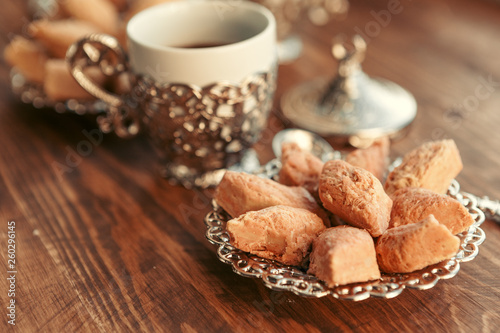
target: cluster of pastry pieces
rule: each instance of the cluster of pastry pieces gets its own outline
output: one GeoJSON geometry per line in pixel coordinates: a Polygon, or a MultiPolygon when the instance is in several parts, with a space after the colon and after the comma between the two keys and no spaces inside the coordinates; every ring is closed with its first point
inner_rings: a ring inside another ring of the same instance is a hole
{"type": "Polygon", "coordinates": [[[457,147],[452,139],[425,143],[404,156],[402,163],[390,172],[384,182],[384,175],[387,171],[390,144],[388,139],[381,139],[369,148],[356,150],[348,154],[344,160],[334,160],[324,163],[308,152],[303,151],[294,143],[285,143],[282,148],[282,167],[277,181],[248,174],[228,171],[216,190],[215,198],[218,203],[232,218],[226,224],[233,245],[242,250],[289,265],[300,266],[329,285],[333,286],[379,279],[382,273],[408,273],[453,257],[459,250],[460,240],[456,235],[468,229],[474,222],[468,211],[461,203],[445,194],[451,182],[459,173],[463,167],[457,147]]]}
{"type": "MultiPolygon", "coordinates": [[[[49,18],[38,19],[30,22],[24,35],[18,35],[14,36],[4,50],[4,57],[7,63],[17,69],[25,78],[28,82],[42,86],[44,92],[48,98],[54,101],[62,101],[70,99],[84,100],[93,99],[73,78],[64,59],[67,50],[70,45],[89,34],[98,33],[104,33],[118,38],[123,46],[126,46],[126,35],[125,28],[128,21],[135,14],[153,5],[173,0],[136,0],[132,1],[122,0],[58,0],[57,12],[49,18]]],[[[112,80],[104,76],[101,71],[96,68],[87,73],[97,84],[103,85],[118,93],[122,93],[130,89],[128,77],[120,77],[112,80]]]]}

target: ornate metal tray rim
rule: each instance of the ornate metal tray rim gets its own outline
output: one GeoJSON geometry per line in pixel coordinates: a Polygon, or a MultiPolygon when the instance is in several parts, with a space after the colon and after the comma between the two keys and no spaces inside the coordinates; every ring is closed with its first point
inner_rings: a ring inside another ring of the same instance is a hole
{"type": "MultiPolygon", "coordinates": [[[[297,267],[284,265],[275,261],[262,258],[242,251],[232,246],[229,242],[229,236],[225,227],[229,216],[213,199],[212,203],[213,209],[206,216],[204,221],[207,227],[206,236],[209,242],[217,246],[217,257],[224,263],[231,265],[234,272],[241,276],[261,279],[265,286],[275,291],[290,291],[300,296],[317,298],[330,295],[337,299],[359,301],[372,297],[388,299],[398,296],[406,288],[421,290],[429,289],[435,286],[439,280],[449,279],[455,276],[460,270],[460,263],[473,260],[479,252],[479,247],[487,237],[480,226],[485,220],[485,214],[479,209],[476,197],[460,191],[460,184],[454,180],[448,191],[448,195],[458,200],[468,209],[475,222],[468,230],[458,235],[461,240],[460,249],[453,258],[411,273],[401,274],[389,274],[383,273],[380,280],[338,286],[330,288],[323,282],[314,276],[307,274],[297,267]]],[[[280,166],[279,160],[275,159],[263,167],[258,174],[263,177],[272,178],[276,176],[280,166]]]]}
{"type": "Polygon", "coordinates": [[[55,101],[51,99],[45,94],[42,84],[29,81],[18,71],[16,67],[13,67],[10,72],[11,88],[14,94],[18,97],[21,102],[32,106],[37,109],[48,108],[53,108],[58,113],[75,113],[79,115],[91,114],[91,115],[104,113],[108,107],[105,102],[93,98],[85,99],[70,99],[55,101]]]}

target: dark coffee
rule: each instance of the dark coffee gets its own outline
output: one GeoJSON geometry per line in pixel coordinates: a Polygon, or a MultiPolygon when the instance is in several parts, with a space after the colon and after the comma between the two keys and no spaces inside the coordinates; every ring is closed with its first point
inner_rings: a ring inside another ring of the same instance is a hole
{"type": "Polygon", "coordinates": [[[217,47],[226,45],[231,44],[228,42],[199,42],[201,43],[196,43],[179,46],[177,47],[182,48],[206,48],[217,47]]]}

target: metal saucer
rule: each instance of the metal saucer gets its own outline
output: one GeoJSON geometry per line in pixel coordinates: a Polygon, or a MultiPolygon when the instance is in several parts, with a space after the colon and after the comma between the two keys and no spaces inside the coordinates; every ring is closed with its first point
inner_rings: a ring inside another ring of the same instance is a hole
{"type": "Polygon", "coordinates": [[[303,150],[311,153],[324,161],[326,161],[340,158],[340,152],[334,150],[329,143],[317,134],[301,129],[286,129],[277,133],[272,140],[272,148],[274,153],[277,158],[280,158],[282,144],[286,142],[291,142],[295,143],[303,150]]]}

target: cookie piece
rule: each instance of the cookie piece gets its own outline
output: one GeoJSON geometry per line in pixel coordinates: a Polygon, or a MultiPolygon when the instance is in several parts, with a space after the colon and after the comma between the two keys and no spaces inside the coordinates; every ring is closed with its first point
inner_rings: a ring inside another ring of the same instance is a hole
{"type": "Polygon", "coordinates": [[[437,193],[446,193],[451,181],[459,174],[463,167],[460,155],[457,146],[453,140],[443,140],[430,142],[424,144],[405,155],[401,164],[392,171],[388,176],[384,187],[387,193],[391,196],[397,189],[408,187],[416,187],[429,189],[437,193]]]}
{"type": "Polygon", "coordinates": [[[291,187],[280,184],[272,180],[245,173],[227,171],[217,188],[215,194],[215,199],[220,206],[233,218],[237,217],[247,212],[260,210],[271,206],[282,205],[293,207],[306,209],[314,213],[324,220],[326,225],[330,225],[325,211],[321,209],[309,192],[304,187],[291,187]]]}
{"type": "Polygon", "coordinates": [[[326,230],[315,239],[310,257],[310,264],[308,273],[314,275],[327,283],[330,288],[334,286],[379,279],[380,273],[377,262],[374,242],[369,233],[365,230],[349,226],[338,226],[326,230]]]}
{"type": "Polygon", "coordinates": [[[370,172],[382,182],[383,180],[389,164],[390,140],[388,137],[383,137],[376,140],[370,147],[363,149],[358,149],[354,150],[347,155],[345,159],[347,162],[354,166],[360,167],[370,172]]]}
{"type": "Polygon", "coordinates": [[[20,36],[15,36],[8,45],[4,48],[4,57],[7,63],[12,66],[17,68],[24,77],[30,82],[41,83],[44,81],[44,70],[47,59],[44,48],[38,43],[20,36]]]}
{"type": "Polygon", "coordinates": [[[389,223],[389,228],[392,228],[417,222],[432,214],[439,222],[447,227],[453,235],[460,233],[468,229],[474,222],[474,220],[466,208],[460,202],[455,199],[443,194],[439,194],[426,189],[416,188],[404,188],[396,191],[392,196],[393,202],[393,207],[391,213],[391,219],[389,223]]]}
{"type": "Polygon", "coordinates": [[[392,204],[392,200],[386,195],[380,182],[373,174],[359,167],[355,167],[344,161],[340,160],[326,162],[320,177],[319,188],[319,196],[325,208],[342,219],[350,225],[365,229],[374,237],[378,237],[387,229],[389,222],[392,204]]]}
{"type": "MultiPolygon", "coordinates": [[[[62,101],[70,99],[87,100],[96,99],[80,86],[70,73],[67,63],[61,59],[50,59],[46,62],[45,71],[44,92],[46,93],[47,97],[54,101],[62,101]]],[[[106,79],[105,77],[98,68],[89,68],[86,73],[97,85],[103,85],[106,79]]]]}
{"type": "Polygon", "coordinates": [[[446,226],[438,222],[432,214],[422,221],[412,224],[400,226],[395,228],[389,229],[377,240],[376,247],[377,258],[380,269],[387,273],[406,273],[415,271],[451,258],[457,253],[460,245],[460,239],[452,234],[446,226]]]}
{"type": "Polygon", "coordinates": [[[103,32],[114,36],[117,32],[119,19],[118,9],[108,0],[87,0],[83,1],[79,0],[64,0],[59,2],[63,10],[72,17],[83,21],[88,22],[97,27],[103,32]]]}
{"type": "Polygon", "coordinates": [[[284,264],[297,266],[301,265],[309,252],[312,242],[325,228],[322,219],[308,210],[286,206],[274,206],[257,211],[251,211],[227,222],[227,229],[231,238],[231,244],[237,248],[264,258],[276,260],[284,264]]]}
{"type": "Polygon", "coordinates": [[[45,46],[52,56],[63,59],[69,46],[75,42],[89,34],[100,32],[100,29],[87,22],[73,19],[68,19],[53,21],[43,19],[32,22],[28,27],[28,30],[35,39],[39,41],[45,46]]]}
{"type": "Polygon", "coordinates": [[[320,159],[308,152],[303,151],[296,143],[284,143],[282,146],[282,157],[281,155],[282,166],[279,173],[279,183],[289,186],[301,186],[307,189],[311,194],[316,193],[318,189],[319,179],[324,164],[320,159]]]}

